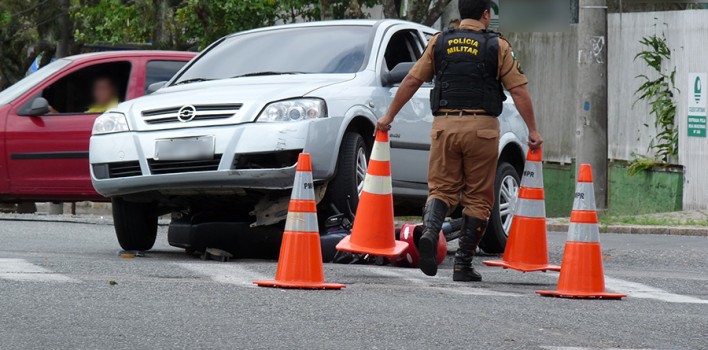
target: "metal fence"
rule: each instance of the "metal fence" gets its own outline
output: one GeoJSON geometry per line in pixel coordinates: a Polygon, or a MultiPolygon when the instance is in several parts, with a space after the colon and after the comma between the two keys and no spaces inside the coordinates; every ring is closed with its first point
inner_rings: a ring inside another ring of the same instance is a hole
{"type": "Polygon", "coordinates": [[[635,99],[634,92],[639,85],[638,74],[651,74],[650,70],[638,61],[634,62],[634,56],[642,50],[640,40],[647,35],[664,33],[671,51],[671,60],[666,68],[676,67],[676,85],[679,91],[676,97],[677,107],[677,122],[679,129],[679,154],[678,163],[685,167],[685,176],[683,201],[684,209],[708,209],[708,138],[688,137],[687,122],[688,97],[694,92],[689,87],[688,76],[689,72],[708,72],[708,11],[704,10],[676,11],[614,14],[608,16],[608,78],[608,87],[609,99],[608,104],[609,132],[609,157],[613,159],[630,159],[632,151],[645,154],[651,137],[654,133],[653,120],[645,103],[638,103],[632,108],[635,99]]]}
{"type": "MultiPolygon", "coordinates": [[[[669,64],[676,67],[677,105],[677,124],[679,128],[679,156],[677,162],[685,167],[684,209],[708,209],[708,138],[687,137],[687,102],[689,91],[688,72],[708,72],[708,10],[686,10],[679,11],[631,13],[614,13],[608,15],[608,158],[612,160],[631,160],[634,154],[651,155],[649,148],[652,137],[656,132],[653,125],[654,121],[646,102],[633,103],[637,99],[634,93],[641,83],[637,76],[641,74],[652,75],[652,71],[641,62],[633,59],[643,48],[639,42],[644,36],[664,32],[673,55],[669,64]]],[[[576,90],[576,66],[578,57],[577,40],[577,29],[573,24],[570,31],[565,33],[510,33],[508,37],[530,81],[529,88],[534,100],[539,127],[545,140],[544,157],[546,161],[568,163],[575,157],[575,134],[577,109],[579,105],[576,90]]]]}

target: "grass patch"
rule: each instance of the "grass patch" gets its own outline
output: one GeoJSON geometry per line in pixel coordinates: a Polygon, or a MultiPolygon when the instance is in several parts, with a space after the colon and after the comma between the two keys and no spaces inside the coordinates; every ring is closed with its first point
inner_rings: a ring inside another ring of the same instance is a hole
{"type": "Polygon", "coordinates": [[[708,219],[703,219],[699,220],[693,219],[685,219],[683,220],[679,219],[663,218],[647,216],[605,216],[600,219],[600,224],[605,225],[619,224],[632,225],[657,226],[708,226],[708,219]]]}

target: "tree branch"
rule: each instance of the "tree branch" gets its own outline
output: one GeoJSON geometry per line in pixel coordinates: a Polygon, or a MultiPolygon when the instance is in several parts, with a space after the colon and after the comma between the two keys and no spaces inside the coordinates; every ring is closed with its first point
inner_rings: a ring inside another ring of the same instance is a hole
{"type": "Polygon", "coordinates": [[[427,16],[422,20],[422,24],[430,26],[434,24],[440,17],[444,11],[446,6],[450,3],[451,0],[435,0],[433,6],[428,12],[427,16]]]}

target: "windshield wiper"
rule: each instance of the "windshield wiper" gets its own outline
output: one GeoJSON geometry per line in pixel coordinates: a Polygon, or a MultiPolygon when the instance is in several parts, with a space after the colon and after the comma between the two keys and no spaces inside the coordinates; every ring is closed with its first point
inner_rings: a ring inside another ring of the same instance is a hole
{"type": "Polygon", "coordinates": [[[172,85],[174,86],[192,83],[196,82],[200,82],[213,80],[214,79],[198,78],[191,78],[193,79],[189,79],[178,82],[172,85]]]}
{"type": "Polygon", "coordinates": [[[303,74],[307,74],[304,72],[299,72],[293,71],[289,72],[267,71],[263,71],[261,72],[257,72],[247,73],[239,75],[233,76],[231,78],[251,77],[256,76],[278,75],[282,75],[303,74]]]}

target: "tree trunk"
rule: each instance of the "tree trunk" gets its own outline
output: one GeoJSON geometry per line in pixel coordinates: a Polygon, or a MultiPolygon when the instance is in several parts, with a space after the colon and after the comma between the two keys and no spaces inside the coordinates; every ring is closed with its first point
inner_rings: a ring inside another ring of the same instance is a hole
{"type": "Polygon", "coordinates": [[[155,28],[153,32],[153,46],[156,48],[164,49],[172,47],[169,28],[167,26],[167,19],[169,12],[169,7],[168,0],[155,0],[155,15],[156,23],[155,28]]]}
{"type": "Polygon", "coordinates": [[[73,42],[73,26],[69,14],[70,0],[58,0],[58,8],[60,12],[57,19],[59,39],[56,47],[55,56],[58,58],[69,56],[73,42]]]}
{"type": "Polygon", "coordinates": [[[358,0],[350,0],[350,5],[346,15],[347,18],[351,18],[358,19],[365,18],[365,16],[362,10],[362,6],[358,0]]]}
{"type": "Polygon", "coordinates": [[[330,0],[321,0],[319,1],[320,9],[320,14],[321,20],[330,20],[334,19],[333,12],[330,0]]]}
{"type": "MultiPolygon", "coordinates": [[[[450,0],[408,0],[408,10],[404,17],[407,20],[430,26],[434,24],[441,16],[445,8],[450,2],[450,0]]],[[[386,0],[388,3],[390,0],[386,0]]],[[[386,7],[385,3],[383,7],[386,7]]]]}
{"type": "Polygon", "coordinates": [[[436,0],[433,5],[431,9],[427,11],[427,15],[423,18],[421,23],[428,26],[431,26],[438,20],[445,10],[445,9],[452,0],[436,0]]]}
{"type": "Polygon", "coordinates": [[[400,1],[392,0],[384,0],[383,5],[383,12],[385,17],[388,18],[400,18],[400,1]]]}

